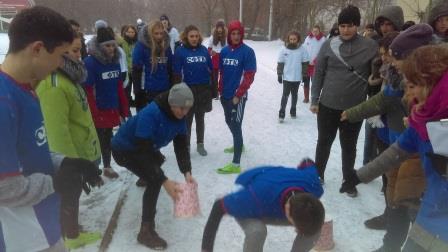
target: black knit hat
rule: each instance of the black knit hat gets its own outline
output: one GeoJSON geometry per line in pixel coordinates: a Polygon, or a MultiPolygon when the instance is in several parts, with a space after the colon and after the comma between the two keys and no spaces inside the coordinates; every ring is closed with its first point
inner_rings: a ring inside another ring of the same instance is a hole
{"type": "Polygon", "coordinates": [[[101,43],[111,41],[115,41],[115,38],[113,33],[111,33],[109,29],[105,28],[99,28],[97,31],[97,42],[101,44],[101,43]]]}
{"type": "Polygon", "coordinates": [[[427,45],[432,39],[433,30],[431,26],[423,23],[424,24],[417,24],[400,33],[393,41],[389,47],[392,52],[392,56],[396,58],[397,60],[401,60],[407,57],[412,51],[421,46],[427,45]]]}
{"type": "Polygon", "coordinates": [[[169,19],[167,15],[166,14],[162,14],[159,19],[161,21],[165,20],[169,21],[169,19]]]}
{"type": "Polygon", "coordinates": [[[360,12],[358,8],[358,7],[352,5],[348,5],[346,8],[342,9],[338,17],[338,25],[345,24],[352,24],[356,26],[360,26],[360,22],[361,18],[360,12]]]}

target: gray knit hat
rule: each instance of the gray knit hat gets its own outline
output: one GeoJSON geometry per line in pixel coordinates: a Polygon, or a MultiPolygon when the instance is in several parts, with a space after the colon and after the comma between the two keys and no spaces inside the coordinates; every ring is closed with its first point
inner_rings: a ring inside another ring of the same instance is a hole
{"type": "Polygon", "coordinates": [[[183,82],[182,83],[176,84],[170,89],[168,97],[168,103],[173,106],[186,107],[192,107],[194,102],[194,99],[193,94],[190,88],[183,82]]]}
{"type": "Polygon", "coordinates": [[[108,23],[106,21],[99,19],[101,20],[97,20],[95,23],[95,29],[104,28],[108,27],[108,23]]]}
{"type": "Polygon", "coordinates": [[[406,58],[412,51],[421,46],[427,45],[432,39],[433,30],[431,26],[423,23],[424,24],[419,24],[412,26],[406,30],[401,32],[398,36],[394,39],[389,47],[392,52],[392,56],[399,60],[406,58]]]}

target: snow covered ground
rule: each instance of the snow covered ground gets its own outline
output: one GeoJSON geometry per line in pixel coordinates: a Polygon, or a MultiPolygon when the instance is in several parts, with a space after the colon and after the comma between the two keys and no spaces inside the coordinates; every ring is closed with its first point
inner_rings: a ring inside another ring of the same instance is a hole
{"type": "MultiPolygon", "coordinates": [[[[295,167],[304,156],[314,158],[317,136],[316,117],[308,109],[310,105],[302,103],[303,91],[299,89],[299,100],[296,120],[290,119],[288,114],[283,124],[278,124],[278,113],[282,88],[277,82],[276,69],[277,54],[282,44],[280,41],[266,42],[258,42],[246,41],[256,52],[258,70],[247,101],[243,125],[243,133],[246,149],[242,157],[242,168],[247,169],[266,164],[282,165],[295,167]]],[[[157,232],[168,241],[168,252],[200,251],[202,232],[212,205],[215,199],[231,191],[236,175],[219,175],[214,170],[231,161],[232,155],[223,153],[224,148],[232,145],[231,135],[224,121],[223,109],[218,101],[213,100],[213,111],[206,115],[206,123],[205,146],[209,156],[201,157],[195,150],[195,134],[193,129],[191,154],[193,169],[193,175],[198,182],[202,216],[191,219],[174,219],[173,214],[173,203],[163,188],[158,203],[158,212],[156,218],[157,232]]],[[[332,149],[326,172],[325,192],[322,199],[327,214],[334,221],[334,238],[336,246],[332,251],[348,252],[371,251],[381,246],[381,240],[384,232],[369,230],[364,227],[364,220],[382,213],[384,206],[384,199],[380,192],[381,181],[378,179],[366,185],[358,185],[359,195],[356,199],[339,193],[342,175],[341,168],[341,151],[337,137],[332,149]]],[[[140,226],[142,189],[135,186],[136,177],[114,163],[114,168],[120,172],[120,178],[116,180],[105,179],[106,183],[101,189],[95,190],[88,196],[83,195],[81,201],[80,222],[86,230],[93,231],[104,230],[115,206],[121,190],[129,186],[128,195],[118,220],[118,225],[108,251],[148,251],[149,249],[137,243],[136,238],[140,226]]],[[[241,251],[244,234],[233,218],[225,217],[221,223],[216,239],[215,248],[217,252],[241,251]]],[[[268,235],[265,245],[265,252],[285,252],[290,250],[295,234],[293,227],[268,227],[268,235]]],[[[183,176],[178,170],[172,144],[162,149],[168,160],[162,167],[169,178],[183,182],[183,176]]],[[[359,137],[356,168],[361,167],[364,135],[363,129],[359,137]]],[[[99,246],[99,243],[76,251],[97,251],[99,246]]],[[[0,53],[6,52],[4,35],[0,40],[0,53]]]]}

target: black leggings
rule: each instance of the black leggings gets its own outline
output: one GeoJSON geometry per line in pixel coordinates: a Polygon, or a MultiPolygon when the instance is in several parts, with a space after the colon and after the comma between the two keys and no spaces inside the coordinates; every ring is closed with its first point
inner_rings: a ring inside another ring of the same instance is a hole
{"type": "Polygon", "coordinates": [[[204,123],[205,112],[201,111],[195,111],[191,109],[187,116],[187,120],[188,136],[188,143],[190,146],[191,133],[191,129],[193,120],[193,116],[194,117],[196,125],[196,129],[197,143],[204,143],[205,121],[204,123]]]}
{"type": "Polygon", "coordinates": [[[143,196],[142,205],[142,222],[149,222],[154,223],[156,212],[156,207],[162,183],[163,182],[149,182],[152,179],[149,175],[149,171],[147,171],[147,168],[138,156],[138,155],[142,155],[134,152],[129,152],[113,151],[113,155],[115,160],[119,165],[124,167],[129,170],[143,180],[148,182],[143,196]]]}
{"type": "Polygon", "coordinates": [[[290,112],[294,114],[295,114],[298,97],[299,82],[295,82],[283,81],[283,90],[281,102],[281,106],[280,111],[284,113],[286,108],[287,103],[290,93],[292,98],[291,103],[291,107],[290,112]]]}
{"type": "Polygon", "coordinates": [[[358,136],[363,122],[350,123],[347,121],[340,122],[340,118],[343,111],[332,109],[321,104],[319,104],[319,111],[317,116],[318,132],[318,140],[316,150],[316,165],[318,169],[320,177],[324,179],[324,174],[330,153],[332,144],[336,136],[337,131],[339,130],[339,138],[342,151],[342,165],[343,179],[346,180],[350,179],[354,172],[354,165],[356,157],[356,147],[358,136]]]}
{"type": "Polygon", "coordinates": [[[62,193],[60,195],[61,200],[60,211],[60,217],[61,229],[63,236],[72,239],[79,237],[78,213],[79,215],[79,201],[82,191],[82,185],[80,180],[79,183],[68,192],[62,193]]]}
{"type": "Polygon", "coordinates": [[[113,133],[112,132],[113,128],[96,128],[98,136],[100,143],[102,158],[104,168],[109,168],[111,167],[110,162],[111,164],[111,141],[113,133]]]}

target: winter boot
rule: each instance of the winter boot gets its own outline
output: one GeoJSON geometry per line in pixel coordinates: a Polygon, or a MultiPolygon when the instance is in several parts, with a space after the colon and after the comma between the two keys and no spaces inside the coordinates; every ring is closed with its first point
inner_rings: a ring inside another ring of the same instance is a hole
{"type": "Polygon", "coordinates": [[[238,164],[230,163],[221,168],[217,169],[217,173],[220,174],[239,174],[241,171],[240,165],[238,164]]]}
{"type": "Polygon", "coordinates": [[[283,111],[279,111],[279,121],[281,124],[284,120],[285,116],[285,112],[283,111]]]}
{"type": "Polygon", "coordinates": [[[136,186],[139,187],[145,187],[147,186],[147,182],[144,180],[140,178],[136,181],[136,186]]]}
{"type": "Polygon", "coordinates": [[[296,119],[296,109],[295,108],[291,108],[290,111],[290,115],[292,119],[296,119]]]}
{"type": "Polygon", "coordinates": [[[119,176],[119,174],[115,172],[112,168],[108,167],[103,169],[103,174],[104,176],[109,178],[111,179],[118,178],[119,176]]]}
{"type": "Polygon", "coordinates": [[[353,197],[351,198],[357,197],[358,193],[356,186],[351,186],[348,181],[344,181],[342,185],[341,184],[340,192],[344,192],[348,195],[346,196],[353,197]]]}
{"type": "Polygon", "coordinates": [[[140,231],[137,238],[138,242],[152,249],[157,250],[165,250],[167,247],[167,243],[164,239],[159,236],[155,230],[155,226],[153,222],[142,222],[141,226],[140,231]]]}
{"type": "Polygon", "coordinates": [[[364,223],[367,228],[377,230],[386,230],[386,220],[385,215],[384,213],[380,215],[367,220],[364,223]]]}
{"type": "Polygon", "coordinates": [[[309,87],[304,87],[304,98],[303,103],[309,103],[309,87]]]}
{"type": "Polygon", "coordinates": [[[207,152],[204,147],[204,144],[202,143],[197,143],[197,152],[202,156],[207,156],[208,153],[207,152]]]}

